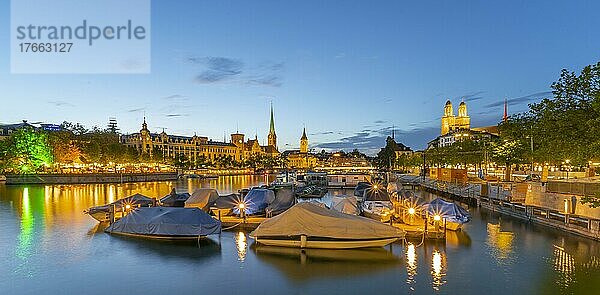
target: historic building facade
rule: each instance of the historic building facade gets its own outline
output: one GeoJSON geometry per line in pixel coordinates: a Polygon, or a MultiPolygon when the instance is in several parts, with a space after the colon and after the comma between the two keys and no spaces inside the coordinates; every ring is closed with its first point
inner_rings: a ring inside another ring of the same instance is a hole
{"type": "Polygon", "coordinates": [[[462,101],[459,105],[458,112],[458,116],[455,116],[452,104],[450,100],[447,100],[444,109],[444,114],[441,119],[441,134],[439,135],[444,135],[452,131],[460,129],[470,129],[470,118],[468,115],[466,102],[462,101]]]}
{"type": "Polygon", "coordinates": [[[268,138],[268,145],[264,146],[260,146],[257,135],[254,139],[245,140],[245,135],[238,132],[230,135],[230,142],[213,141],[203,136],[183,136],[167,134],[164,130],[160,133],[153,133],[149,131],[145,116],[140,132],[121,136],[121,142],[127,146],[136,148],[140,153],[151,155],[156,152],[162,153],[164,158],[174,158],[179,155],[183,155],[191,161],[196,161],[202,157],[208,160],[213,161],[221,157],[230,157],[234,160],[240,162],[256,154],[274,156],[280,155],[277,149],[277,141],[275,131],[273,111],[271,107],[270,126],[270,130],[268,138]]]}
{"type": "Polygon", "coordinates": [[[306,134],[305,127],[303,133],[300,139],[300,150],[295,150],[285,151],[284,154],[288,161],[288,165],[290,168],[307,169],[314,168],[317,164],[317,157],[313,154],[309,152],[309,145],[308,138],[306,134]]]}
{"type": "Polygon", "coordinates": [[[448,99],[444,107],[444,112],[441,118],[441,130],[440,135],[428,143],[428,148],[442,147],[449,146],[459,141],[466,140],[478,140],[491,139],[498,136],[496,126],[492,126],[475,128],[471,128],[470,119],[468,115],[466,102],[462,101],[459,106],[457,116],[454,115],[452,104],[448,99]]]}

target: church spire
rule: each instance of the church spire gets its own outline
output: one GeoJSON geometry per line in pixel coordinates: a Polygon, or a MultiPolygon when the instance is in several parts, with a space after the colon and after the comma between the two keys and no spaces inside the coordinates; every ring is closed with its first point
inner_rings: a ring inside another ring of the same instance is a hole
{"type": "Polygon", "coordinates": [[[503,122],[506,122],[508,119],[507,103],[507,100],[505,97],[504,106],[504,111],[503,118],[503,122]]]}
{"type": "Polygon", "coordinates": [[[269,134],[275,134],[274,117],[273,110],[273,106],[271,102],[270,113],[270,129],[269,134]]]}
{"type": "Polygon", "coordinates": [[[277,138],[275,130],[274,119],[273,106],[271,102],[270,113],[270,128],[268,136],[268,145],[271,146],[275,147],[276,150],[277,148],[277,138]]]}

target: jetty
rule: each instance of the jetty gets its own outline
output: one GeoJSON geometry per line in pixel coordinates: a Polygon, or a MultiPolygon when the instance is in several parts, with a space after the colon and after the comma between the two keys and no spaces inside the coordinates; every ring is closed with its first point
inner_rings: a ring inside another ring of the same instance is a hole
{"type": "Polygon", "coordinates": [[[482,182],[478,183],[454,183],[432,179],[427,177],[408,175],[400,175],[397,183],[406,186],[419,187],[424,190],[441,195],[446,198],[458,201],[472,206],[476,206],[490,211],[520,219],[531,223],[549,227],[572,234],[600,241],[600,218],[595,216],[593,210],[587,210],[584,205],[577,204],[580,197],[572,194],[563,194],[551,192],[552,184],[532,183],[507,184],[482,182]],[[548,203],[554,206],[543,206],[548,203]]]}

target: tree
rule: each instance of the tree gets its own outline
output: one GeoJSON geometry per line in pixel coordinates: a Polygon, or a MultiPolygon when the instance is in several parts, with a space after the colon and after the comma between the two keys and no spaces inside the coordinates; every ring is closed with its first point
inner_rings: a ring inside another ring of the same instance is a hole
{"type": "Polygon", "coordinates": [[[386,169],[391,169],[393,164],[395,163],[395,159],[396,157],[395,152],[397,144],[395,142],[392,138],[388,136],[386,140],[386,146],[379,151],[376,158],[375,163],[379,168],[386,169]]]}
{"type": "Polygon", "coordinates": [[[53,156],[56,163],[72,163],[78,160],[82,154],[80,149],[76,141],[73,133],[69,131],[64,130],[62,131],[52,132],[48,134],[48,141],[52,149],[53,156]]]}
{"type": "Polygon", "coordinates": [[[16,173],[32,173],[38,171],[42,168],[51,166],[53,162],[52,148],[48,142],[48,135],[43,131],[39,131],[30,127],[27,127],[15,130],[3,145],[4,168],[16,173]]]}

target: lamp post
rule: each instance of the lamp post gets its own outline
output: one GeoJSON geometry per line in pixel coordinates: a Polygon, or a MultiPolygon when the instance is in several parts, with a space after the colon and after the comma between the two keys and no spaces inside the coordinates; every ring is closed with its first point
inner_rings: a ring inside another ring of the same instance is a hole
{"type": "Polygon", "coordinates": [[[533,180],[534,161],[534,157],[533,154],[534,150],[534,146],[533,135],[532,135],[525,137],[530,139],[531,158],[531,167],[530,176],[530,180],[533,180]]]}

